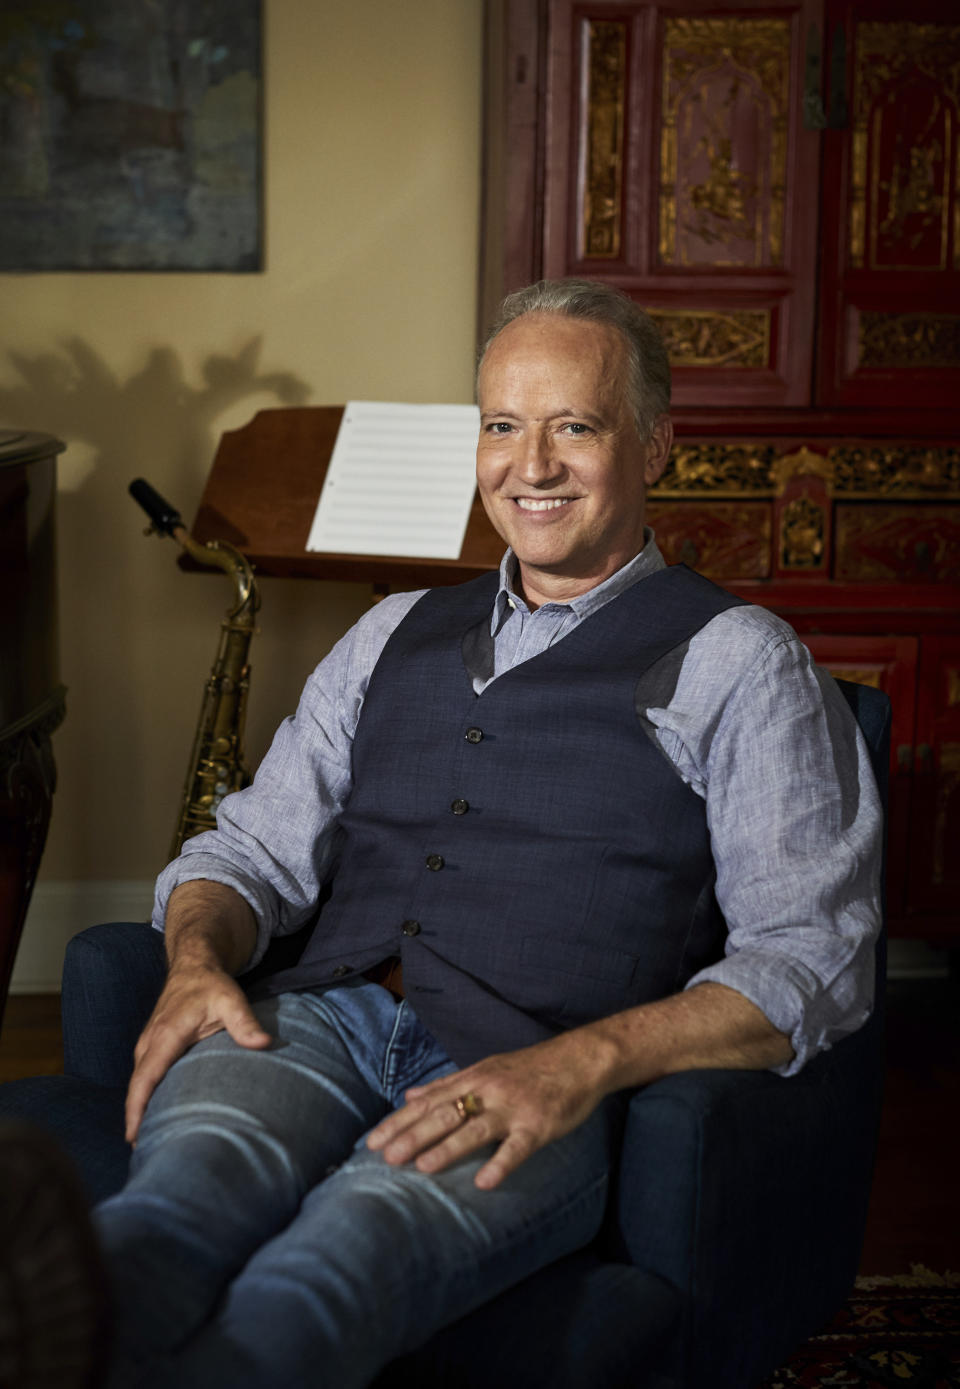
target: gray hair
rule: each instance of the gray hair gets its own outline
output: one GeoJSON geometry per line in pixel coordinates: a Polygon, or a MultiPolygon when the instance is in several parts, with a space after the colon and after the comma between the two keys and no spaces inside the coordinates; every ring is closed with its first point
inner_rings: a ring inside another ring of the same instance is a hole
{"type": "Polygon", "coordinates": [[[649,438],[656,420],[669,411],[671,386],[669,359],[659,331],[653,319],[624,293],[610,285],[594,281],[570,279],[540,281],[510,294],[504,299],[497,318],[479,350],[477,376],[493,340],[511,323],[529,313],[551,313],[608,325],[620,333],[627,351],[627,392],[638,434],[645,440],[649,438]]]}

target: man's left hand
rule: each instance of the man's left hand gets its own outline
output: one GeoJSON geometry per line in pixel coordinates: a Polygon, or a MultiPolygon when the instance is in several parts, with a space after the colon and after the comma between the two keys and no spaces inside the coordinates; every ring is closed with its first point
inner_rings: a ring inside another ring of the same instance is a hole
{"type": "Polygon", "coordinates": [[[500,1145],[474,1179],[478,1188],[490,1190],[541,1147],[569,1132],[585,1121],[609,1091],[603,1044],[585,1027],[518,1051],[494,1055],[468,1068],[406,1092],[406,1104],[382,1121],[367,1137],[369,1148],[382,1151],[385,1160],[394,1166],[413,1160],[422,1172],[435,1172],[495,1141],[500,1145]],[[467,1095],[473,1096],[481,1111],[465,1119],[457,1107],[457,1099],[467,1095]]]}

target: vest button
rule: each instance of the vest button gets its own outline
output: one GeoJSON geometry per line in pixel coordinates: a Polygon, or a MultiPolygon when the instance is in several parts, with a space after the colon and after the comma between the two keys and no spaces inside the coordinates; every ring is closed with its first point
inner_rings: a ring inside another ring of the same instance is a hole
{"type": "Polygon", "coordinates": [[[483,737],[483,733],[481,729],[476,727],[470,727],[465,734],[466,740],[474,744],[479,743],[483,737]]]}
{"type": "Polygon", "coordinates": [[[451,809],[454,814],[460,816],[468,812],[469,806],[468,802],[462,798],[456,798],[451,804],[451,809]]]}
{"type": "Polygon", "coordinates": [[[432,871],[439,871],[444,867],[445,861],[441,855],[437,854],[429,854],[426,859],[426,867],[432,871]]]}
{"type": "Polygon", "coordinates": [[[351,966],[344,964],[340,964],[333,970],[332,975],[335,978],[340,978],[345,976],[351,972],[351,966]]]}
{"type": "Polygon", "coordinates": [[[411,937],[418,935],[421,930],[421,925],[417,920],[409,919],[403,922],[401,926],[401,931],[404,936],[411,937]]]}

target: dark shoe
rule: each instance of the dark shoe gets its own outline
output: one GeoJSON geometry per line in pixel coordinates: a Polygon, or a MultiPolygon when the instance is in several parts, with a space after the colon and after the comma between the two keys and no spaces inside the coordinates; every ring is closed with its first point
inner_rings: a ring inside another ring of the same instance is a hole
{"type": "Polygon", "coordinates": [[[57,1144],[43,1130],[17,1121],[0,1121],[0,1389],[95,1389],[105,1372],[106,1326],[106,1286],[81,1184],[57,1144]]]}

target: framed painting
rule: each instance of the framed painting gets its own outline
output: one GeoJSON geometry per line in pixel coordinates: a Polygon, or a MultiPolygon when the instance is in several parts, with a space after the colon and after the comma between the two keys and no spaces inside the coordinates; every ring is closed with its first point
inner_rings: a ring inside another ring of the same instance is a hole
{"type": "Polygon", "coordinates": [[[4,0],[0,7],[0,271],[192,271],[253,272],[261,269],[261,0],[4,0]]]}

